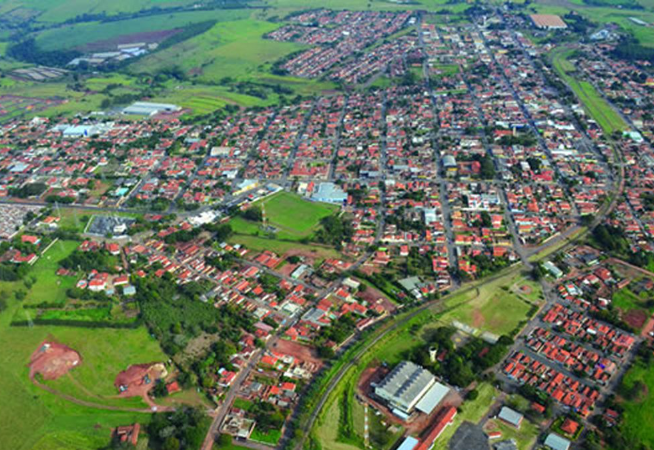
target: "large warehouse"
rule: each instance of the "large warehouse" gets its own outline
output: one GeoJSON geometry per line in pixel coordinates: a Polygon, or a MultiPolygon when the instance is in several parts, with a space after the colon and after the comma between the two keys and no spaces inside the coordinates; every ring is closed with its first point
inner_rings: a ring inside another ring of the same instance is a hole
{"type": "Polygon", "coordinates": [[[409,361],[404,361],[397,365],[375,388],[375,393],[378,397],[387,402],[390,409],[399,417],[406,419],[416,410],[429,415],[450,391],[448,387],[436,381],[435,377],[427,370],[409,361]]]}

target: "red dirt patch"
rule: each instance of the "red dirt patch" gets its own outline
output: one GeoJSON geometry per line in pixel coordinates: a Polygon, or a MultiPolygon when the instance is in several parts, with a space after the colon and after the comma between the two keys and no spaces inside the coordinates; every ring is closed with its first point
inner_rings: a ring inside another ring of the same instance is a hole
{"type": "Polygon", "coordinates": [[[628,325],[637,330],[642,328],[646,322],[648,318],[648,314],[643,310],[637,309],[633,309],[623,315],[623,319],[628,325]]]}
{"type": "Polygon", "coordinates": [[[72,369],[80,364],[81,358],[77,352],[67,346],[51,341],[43,341],[30,358],[30,378],[33,379],[36,374],[40,374],[44,380],[54,380],[66,374],[72,369]]]}
{"type": "Polygon", "coordinates": [[[83,45],[79,49],[83,51],[90,51],[112,50],[121,45],[126,45],[136,43],[159,43],[184,30],[181,28],[176,28],[174,29],[136,33],[121,35],[110,39],[100,40],[83,45]]]}
{"type": "Polygon", "coordinates": [[[280,339],[274,344],[273,349],[274,352],[292,356],[297,359],[306,362],[314,364],[318,367],[322,367],[322,362],[313,349],[298,343],[290,341],[284,339],[280,339]]]}
{"type": "Polygon", "coordinates": [[[476,310],[475,309],[472,313],[472,325],[474,328],[478,328],[482,327],[485,323],[485,319],[483,315],[480,311],[476,310]]]}
{"type": "Polygon", "coordinates": [[[532,289],[531,286],[526,285],[522,285],[519,289],[522,294],[528,295],[532,293],[532,289]]]}
{"type": "Polygon", "coordinates": [[[157,363],[133,365],[124,371],[120,372],[117,376],[114,383],[115,387],[120,391],[119,397],[133,397],[137,396],[148,400],[147,394],[155,386],[155,381],[166,376],[167,372],[163,364],[157,363]]]}

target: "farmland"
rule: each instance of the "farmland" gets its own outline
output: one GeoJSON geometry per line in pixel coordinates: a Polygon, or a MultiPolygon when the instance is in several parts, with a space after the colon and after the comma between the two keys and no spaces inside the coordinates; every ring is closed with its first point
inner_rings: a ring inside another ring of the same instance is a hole
{"type": "Polygon", "coordinates": [[[241,79],[251,79],[262,73],[260,66],[272,63],[282,57],[305,47],[296,44],[276,42],[263,39],[263,35],[275,29],[279,26],[269,22],[247,19],[218,23],[209,31],[199,36],[143,58],[133,69],[138,72],[153,72],[170,66],[173,62],[187,71],[197,72],[199,80],[218,80],[225,77],[231,77],[241,79]]]}
{"type": "Polygon", "coordinates": [[[215,11],[183,12],[164,15],[158,15],[141,18],[109,22],[88,22],[64,26],[47,30],[38,34],[36,40],[39,47],[48,50],[81,48],[98,41],[108,41],[124,35],[181,28],[189,24],[201,22],[209,20],[228,21],[243,19],[249,15],[248,10],[213,10],[215,11]]]}

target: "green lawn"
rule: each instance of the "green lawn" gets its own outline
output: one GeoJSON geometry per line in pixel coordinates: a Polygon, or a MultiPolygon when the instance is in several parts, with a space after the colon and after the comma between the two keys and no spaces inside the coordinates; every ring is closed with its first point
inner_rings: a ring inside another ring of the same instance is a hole
{"type": "Polygon", "coordinates": [[[59,303],[64,304],[67,298],[66,293],[67,289],[74,287],[76,281],[74,277],[60,277],[56,275],[56,271],[59,267],[59,262],[73,252],[80,244],[75,241],[63,241],[59,240],[53,244],[47,252],[39,258],[30,272],[30,276],[35,278],[36,282],[32,287],[25,300],[25,304],[36,304],[44,302],[51,303],[59,303]]]}
{"type": "MultiPolygon", "coordinates": [[[[0,424],[0,448],[23,450],[62,450],[75,449],[86,450],[97,449],[108,442],[111,427],[136,422],[147,423],[148,416],[144,414],[102,410],[79,406],[36,387],[29,381],[27,364],[30,356],[44,339],[53,339],[67,345],[79,352],[83,362],[66,377],[48,383],[55,388],[80,399],[111,406],[128,407],[144,407],[139,399],[112,399],[117,394],[113,384],[115,375],[132,364],[166,360],[158,344],[144,328],[131,330],[101,329],[55,326],[11,327],[10,323],[14,317],[24,317],[22,304],[10,295],[16,290],[25,288],[23,283],[1,282],[0,290],[9,293],[9,308],[0,314],[0,363],[0,424]]],[[[77,247],[77,242],[63,241],[54,244],[34,266],[29,274],[38,280],[27,294],[25,303],[64,301],[67,281],[60,282],[54,273],[58,261],[77,247]]]]}
{"type": "Polygon", "coordinates": [[[273,237],[267,236],[260,224],[246,220],[241,217],[235,217],[229,221],[236,235],[230,237],[230,242],[241,244],[252,250],[270,250],[280,254],[296,249],[315,253],[317,257],[321,258],[338,256],[338,252],[331,248],[313,244],[301,244],[297,241],[311,237],[318,228],[322,219],[333,214],[338,210],[338,206],[308,201],[297,195],[285,192],[281,192],[256,203],[257,206],[262,206],[265,211],[266,222],[276,229],[273,237]]]}
{"type": "Polygon", "coordinates": [[[342,256],[333,248],[316,245],[306,244],[301,244],[295,241],[288,241],[248,235],[236,234],[228,239],[228,242],[235,244],[240,244],[253,251],[259,251],[270,250],[279,255],[283,255],[291,250],[302,250],[314,254],[316,258],[342,258],[342,256]]]}
{"type": "Polygon", "coordinates": [[[264,443],[270,445],[276,445],[279,441],[281,437],[281,430],[274,430],[267,432],[269,433],[264,433],[255,428],[250,438],[252,440],[258,442],[264,443]]]}
{"type": "Polygon", "coordinates": [[[473,401],[465,401],[461,408],[463,411],[458,413],[453,420],[452,424],[445,428],[434,444],[433,450],[446,450],[450,440],[459,426],[465,421],[476,423],[480,421],[485,415],[488,410],[493,403],[493,399],[497,393],[496,389],[491,384],[483,383],[476,388],[479,394],[478,398],[473,401]]]}
{"type": "Polygon", "coordinates": [[[642,298],[637,295],[628,288],[624,288],[613,295],[612,302],[613,305],[621,309],[625,313],[631,310],[638,309],[646,309],[653,310],[654,308],[647,308],[645,301],[648,297],[642,298]]]}
{"type": "Polygon", "coordinates": [[[654,369],[646,366],[641,363],[636,363],[626,374],[623,380],[624,387],[628,390],[632,388],[636,382],[643,382],[647,387],[646,392],[641,392],[638,399],[634,401],[623,401],[622,404],[624,411],[620,427],[622,433],[628,438],[639,442],[648,447],[654,447],[654,428],[650,427],[654,419],[654,369]]]}
{"type": "Polygon", "coordinates": [[[507,424],[500,420],[495,419],[488,422],[485,427],[484,430],[488,432],[494,431],[498,431],[502,433],[500,441],[511,439],[515,440],[517,444],[518,450],[530,450],[533,446],[539,434],[539,430],[537,426],[527,420],[523,420],[519,429],[507,424]]]}

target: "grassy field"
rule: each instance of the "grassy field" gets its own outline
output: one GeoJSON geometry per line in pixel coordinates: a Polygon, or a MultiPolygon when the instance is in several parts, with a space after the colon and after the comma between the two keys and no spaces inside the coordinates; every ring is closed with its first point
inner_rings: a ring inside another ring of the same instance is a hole
{"type": "Polygon", "coordinates": [[[342,255],[332,248],[300,243],[296,241],[287,241],[249,235],[238,234],[238,229],[236,234],[227,240],[233,244],[240,244],[253,251],[260,251],[269,250],[279,255],[283,255],[291,250],[299,250],[304,251],[310,254],[314,254],[316,258],[320,259],[329,258],[342,258],[342,255]]]}
{"type": "Polygon", "coordinates": [[[648,310],[652,311],[652,308],[647,308],[645,301],[650,297],[648,296],[640,297],[629,289],[625,288],[614,294],[612,300],[612,304],[616,307],[620,308],[625,313],[631,310],[638,309],[648,310]]]}
{"type": "Polygon", "coordinates": [[[578,80],[571,74],[577,69],[567,60],[573,55],[573,51],[568,49],[556,49],[551,54],[552,64],[559,75],[570,87],[574,92],[590,116],[598,123],[605,133],[610,134],[616,131],[622,131],[629,128],[622,118],[589,82],[578,80]]]}
{"type": "Polygon", "coordinates": [[[277,28],[280,25],[269,22],[248,19],[218,23],[208,32],[159,52],[147,56],[133,65],[132,69],[138,72],[154,72],[161,68],[177,65],[188,71],[198,74],[197,79],[215,81],[225,77],[231,77],[241,79],[252,78],[263,71],[262,66],[269,64],[286,55],[306,47],[291,43],[286,43],[263,39],[263,35],[277,28]]]}
{"type": "Polygon", "coordinates": [[[320,225],[320,220],[334,213],[338,208],[337,206],[307,201],[296,195],[285,192],[281,192],[258,202],[257,205],[265,207],[266,223],[276,229],[274,236],[269,236],[259,223],[246,220],[241,217],[235,217],[229,222],[235,233],[228,241],[241,244],[254,251],[270,250],[278,254],[282,255],[291,250],[299,250],[315,254],[317,258],[339,257],[339,253],[332,248],[313,244],[302,244],[298,241],[311,237],[320,225]]]}
{"type": "Polygon", "coordinates": [[[107,22],[89,22],[67,25],[43,31],[37,35],[36,41],[40,48],[47,50],[76,48],[92,42],[111,39],[124,35],[146,32],[166,30],[181,28],[193,23],[197,23],[209,20],[226,21],[238,20],[247,18],[250,14],[249,10],[236,10],[196,11],[157,15],[135,19],[107,22]]]}
{"type": "Polygon", "coordinates": [[[158,345],[143,328],[134,330],[89,329],[68,327],[9,327],[10,318],[21,305],[12,300],[11,307],[0,315],[0,347],[11,351],[0,354],[0,382],[4,388],[0,392],[0,448],[23,449],[95,449],[107,443],[111,427],[136,421],[147,422],[147,415],[117,411],[107,411],[79,406],[33,386],[29,381],[27,363],[31,354],[44,339],[52,339],[66,344],[81,353],[83,363],[71,372],[71,378],[51,382],[52,386],[76,397],[114,406],[141,406],[141,402],[132,400],[101,400],[102,396],[116,395],[112,384],[116,374],[131,364],[164,360],[165,358],[158,345]]]}
{"type": "Polygon", "coordinates": [[[650,425],[654,419],[654,369],[647,367],[641,363],[637,363],[626,373],[623,383],[627,390],[631,389],[636,382],[643,382],[647,387],[646,392],[641,392],[637,400],[631,401],[623,401],[622,404],[624,411],[622,418],[621,431],[626,437],[640,442],[645,446],[650,447],[654,446],[654,430],[650,425]]]}
{"type": "Polygon", "coordinates": [[[431,324],[427,327],[439,326],[450,323],[455,320],[473,327],[481,331],[486,331],[498,335],[509,334],[518,328],[520,324],[528,318],[528,314],[534,304],[540,304],[542,293],[539,285],[518,274],[511,274],[484,285],[480,288],[449,298],[446,304],[450,307],[459,306],[442,316],[439,324],[431,324]],[[529,292],[523,294],[519,289],[523,286],[529,287],[529,292]]]}
{"type": "Polygon", "coordinates": [[[339,208],[335,205],[308,201],[299,196],[285,192],[281,192],[271,196],[256,204],[265,207],[265,213],[267,222],[271,225],[280,229],[280,234],[289,235],[285,238],[300,238],[307,237],[316,231],[322,219],[335,213],[339,208]]]}
{"type": "MultiPolygon", "coordinates": [[[[36,387],[29,381],[27,364],[30,356],[43,340],[52,339],[70,346],[81,354],[82,364],[70,372],[70,376],[49,383],[54,387],[77,398],[111,406],[128,407],[143,407],[141,400],[108,398],[117,395],[113,383],[116,374],[131,364],[166,360],[158,344],[144,328],[131,330],[91,329],[57,326],[10,327],[13,317],[24,317],[22,304],[11,296],[17,289],[26,290],[23,283],[1,282],[0,289],[8,294],[9,308],[0,314],[0,348],[12,350],[0,352],[0,405],[0,448],[24,450],[32,449],[59,450],[77,449],[84,450],[96,449],[108,442],[111,427],[136,422],[147,423],[148,415],[118,411],[108,411],[79,406],[36,387]]],[[[34,266],[31,273],[37,280],[23,302],[32,303],[65,299],[65,285],[59,284],[54,273],[58,260],[76,248],[77,242],[63,241],[55,244],[34,266]]]]}
{"type": "Polygon", "coordinates": [[[495,419],[488,422],[484,428],[486,432],[497,431],[502,432],[501,441],[511,439],[515,440],[519,450],[528,450],[532,448],[539,434],[539,430],[538,427],[527,420],[523,420],[519,429],[507,424],[500,420],[495,419]]]}
{"type": "Polygon", "coordinates": [[[30,273],[36,280],[24,302],[27,304],[33,304],[45,302],[52,303],[64,303],[66,299],[66,290],[74,286],[76,280],[72,277],[58,277],[55,273],[59,266],[59,261],[63,259],[74,251],[80,243],[73,241],[57,241],[34,265],[30,273]]]}

